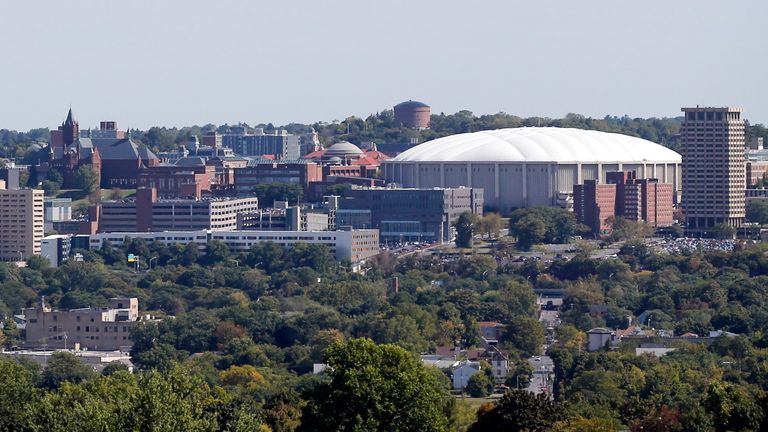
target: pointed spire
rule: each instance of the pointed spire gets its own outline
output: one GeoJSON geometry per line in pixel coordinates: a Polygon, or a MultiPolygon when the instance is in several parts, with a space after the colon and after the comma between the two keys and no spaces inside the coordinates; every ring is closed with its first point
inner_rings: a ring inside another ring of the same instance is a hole
{"type": "Polygon", "coordinates": [[[64,125],[73,125],[74,123],[71,107],[72,106],[70,106],[67,117],[64,123],[64,125]]]}

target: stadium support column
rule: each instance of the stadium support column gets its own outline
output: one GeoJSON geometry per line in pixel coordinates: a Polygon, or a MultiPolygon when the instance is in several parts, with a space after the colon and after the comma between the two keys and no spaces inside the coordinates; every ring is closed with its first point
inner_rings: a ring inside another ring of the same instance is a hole
{"type": "Polygon", "coordinates": [[[526,163],[523,163],[522,166],[522,196],[523,206],[527,207],[528,202],[527,201],[528,192],[527,187],[528,168],[526,163]]]}
{"type": "Polygon", "coordinates": [[[599,162],[597,165],[597,175],[595,180],[596,180],[598,184],[599,184],[603,183],[602,166],[601,162],[600,164],[599,162]]]}
{"type": "Polygon", "coordinates": [[[446,164],[442,163],[440,165],[440,186],[444,188],[446,187],[445,182],[445,165],[446,164]]]}
{"type": "Polygon", "coordinates": [[[555,199],[557,195],[554,190],[554,185],[552,179],[552,164],[547,164],[547,192],[549,195],[549,204],[551,205],[555,204],[555,199]]]}
{"type": "Polygon", "coordinates": [[[467,187],[472,187],[472,165],[471,163],[467,163],[466,170],[467,168],[467,187]]]}
{"type": "Polygon", "coordinates": [[[576,181],[575,183],[580,185],[583,184],[583,180],[582,165],[581,163],[577,163],[577,168],[576,181]]]}
{"type": "Polygon", "coordinates": [[[416,162],[414,172],[415,170],[415,186],[416,188],[420,188],[420,178],[421,174],[420,169],[420,165],[417,163],[416,162]]]}
{"type": "Polygon", "coordinates": [[[500,184],[500,177],[499,173],[500,167],[498,163],[496,163],[495,166],[495,181],[494,196],[497,203],[500,197],[500,190],[499,192],[500,184]]]}

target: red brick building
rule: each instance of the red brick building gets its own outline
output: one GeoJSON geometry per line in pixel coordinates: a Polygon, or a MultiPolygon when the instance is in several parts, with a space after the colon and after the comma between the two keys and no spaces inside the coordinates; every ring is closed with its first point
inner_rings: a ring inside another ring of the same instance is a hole
{"type": "Polygon", "coordinates": [[[611,227],[605,221],[610,217],[615,216],[616,200],[616,184],[600,184],[595,180],[586,180],[583,185],[574,185],[574,210],[576,214],[577,222],[582,223],[590,227],[595,234],[605,234],[609,233],[611,227]]]}
{"type": "Polygon", "coordinates": [[[606,172],[607,183],[616,185],[616,200],[615,209],[616,215],[631,220],[644,222],[654,227],[662,227],[672,225],[674,221],[673,214],[673,199],[674,193],[672,184],[659,183],[657,179],[637,179],[635,172],[606,172]]]}
{"type": "Polygon", "coordinates": [[[179,165],[156,165],[158,166],[146,167],[141,168],[138,174],[138,188],[155,188],[159,196],[190,197],[200,197],[203,192],[211,192],[213,186],[216,181],[216,167],[211,165],[177,166],[179,165]]]}

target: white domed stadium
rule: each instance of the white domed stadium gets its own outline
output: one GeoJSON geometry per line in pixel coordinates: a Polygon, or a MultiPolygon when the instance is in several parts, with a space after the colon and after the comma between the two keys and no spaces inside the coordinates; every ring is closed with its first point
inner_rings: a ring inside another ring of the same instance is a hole
{"type": "Polygon", "coordinates": [[[408,150],[382,164],[386,181],[398,183],[405,187],[452,187],[465,186],[483,188],[485,204],[505,212],[515,208],[539,205],[554,205],[572,193],[574,184],[582,184],[584,180],[599,179],[605,183],[605,173],[612,171],[636,171],[638,178],[656,178],[663,183],[672,183],[678,194],[681,186],[680,175],[681,155],[665,147],[647,140],[620,134],[568,128],[542,127],[529,127],[491,130],[448,136],[424,143],[408,150]]]}

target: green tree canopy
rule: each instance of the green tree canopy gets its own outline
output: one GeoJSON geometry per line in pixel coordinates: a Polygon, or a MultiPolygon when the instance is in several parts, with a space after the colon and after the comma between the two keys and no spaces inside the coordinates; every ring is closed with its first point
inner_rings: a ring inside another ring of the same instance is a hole
{"type": "Polygon", "coordinates": [[[300,431],[441,431],[445,429],[447,421],[442,412],[446,396],[441,390],[434,376],[409,353],[401,348],[391,345],[377,345],[369,339],[356,339],[346,342],[335,343],[326,351],[326,362],[330,368],[331,382],[317,387],[312,393],[303,415],[300,431]]]}
{"type": "Polygon", "coordinates": [[[469,428],[468,432],[506,432],[510,431],[543,432],[551,431],[554,425],[558,422],[569,418],[566,409],[557,402],[550,400],[548,395],[543,393],[535,395],[523,390],[510,390],[499,401],[489,407],[481,407],[478,413],[478,420],[469,428]]]}
{"type": "Polygon", "coordinates": [[[88,164],[79,167],[76,175],[76,179],[78,187],[88,194],[95,192],[99,187],[99,173],[94,169],[92,165],[88,164]]]}
{"type": "Polygon", "coordinates": [[[456,231],[456,246],[460,248],[468,248],[472,247],[472,240],[475,228],[479,220],[478,215],[468,211],[463,213],[462,213],[454,224],[456,231]]]}

